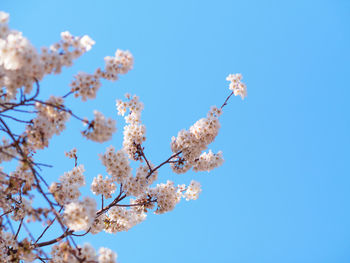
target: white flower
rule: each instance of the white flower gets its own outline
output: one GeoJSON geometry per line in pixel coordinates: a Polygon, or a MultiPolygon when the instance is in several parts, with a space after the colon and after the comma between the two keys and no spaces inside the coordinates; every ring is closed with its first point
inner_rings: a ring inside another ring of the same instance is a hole
{"type": "Polygon", "coordinates": [[[97,142],[101,142],[99,143],[105,142],[111,139],[114,132],[116,132],[116,121],[110,118],[106,118],[103,114],[98,111],[95,110],[94,113],[95,118],[94,119],[89,125],[89,126],[86,130],[82,132],[82,135],[91,140],[97,142]]]}
{"type": "Polygon", "coordinates": [[[149,191],[149,195],[156,198],[157,202],[157,208],[155,212],[155,214],[160,214],[171,211],[175,208],[175,205],[179,202],[181,197],[181,193],[178,192],[176,186],[175,188],[174,183],[168,180],[166,184],[162,183],[163,184],[157,184],[156,188],[151,188],[149,191]]]}
{"type": "Polygon", "coordinates": [[[115,57],[108,56],[104,58],[105,62],[105,72],[103,72],[102,77],[109,80],[114,81],[118,79],[118,75],[121,74],[125,74],[130,70],[132,69],[133,65],[133,58],[132,54],[128,51],[123,51],[118,49],[115,54],[115,57]]]}
{"type": "Polygon", "coordinates": [[[104,180],[101,174],[98,175],[98,176],[94,178],[92,183],[91,186],[91,191],[96,195],[102,195],[106,198],[111,198],[116,189],[116,186],[112,179],[107,177],[107,175],[104,180]]]}
{"type": "Polygon", "coordinates": [[[74,158],[75,158],[75,157],[77,153],[77,150],[74,146],[74,148],[67,152],[65,152],[65,156],[66,156],[71,159],[74,158]]]}
{"type": "Polygon", "coordinates": [[[229,89],[233,91],[235,96],[241,96],[242,100],[243,99],[247,96],[247,91],[246,86],[242,81],[241,83],[242,75],[240,74],[229,74],[226,79],[228,81],[230,81],[229,89]]]}
{"type": "Polygon", "coordinates": [[[201,186],[199,182],[192,180],[190,184],[187,188],[186,192],[183,194],[187,201],[190,200],[194,200],[198,199],[199,194],[202,190],[201,191],[201,186]]]}
{"type": "Polygon", "coordinates": [[[5,12],[1,11],[0,12],[0,23],[4,24],[8,23],[9,19],[9,14],[5,12]]]}
{"type": "Polygon", "coordinates": [[[74,96],[77,97],[81,97],[82,101],[86,101],[88,99],[95,99],[96,97],[97,92],[101,86],[100,78],[98,74],[99,72],[98,70],[96,73],[92,75],[87,73],[81,72],[80,72],[73,78],[75,78],[70,84],[72,93],[73,92],[75,92],[74,96]]]}
{"type": "Polygon", "coordinates": [[[208,171],[208,172],[222,165],[224,161],[222,156],[222,152],[220,151],[216,154],[214,154],[210,149],[208,153],[205,153],[207,152],[202,153],[194,165],[193,168],[194,171],[208,171]]]}
{"type": "Polygon", "coordinates": [[[136,211],[131,209],[129,210],[124,207],[121,207],[115,206],[108,210],[108,217],[106,217],[106,226],[105,231],[108,233],[114,233],[128,230],[137,224],[141,222],[146,218],[146,214],[144,213],[139,213],[136,211]]]}
{"type": "Polygon", "coordinates": [[[64,215],[64,219],[67,226],[71,229],[75,231],[83,230],[87,230],[91,226],[94,221],[96,213],[96,204],[95,200],[89,197],[85,197],[83,201],[76,202],[72,202],[66,205],[65,206],[64,215]]]}
{"type": "Polygon", "coordinates": [[[91,48],[95,43],[96,42],[89,37],[90,36],[85,35],[81,38],[80,39],[80,43],[81,47],[85,49],[87,51],[89,51],[91,48]]]}
{"type": "Polygon", "coordinates": [[[109,146],[106,150],[105,154],[100,156],[102,163],[106,168],[108,174],[112,177],[113,181],[118,183],[120,184],[125,182],[131,175],[131,168],[129,162],[129,161],[124,150],[120,150],[116,152],[115,153],[115,149],[113,146],[109,146]]]}
{"type": "Polygon", "coordinates": [[[85,169],[83,164],[73,168],[72,171],[66,172],[59,178],[60,184],[55,182],[51,184],[49,190],[53,195],[55,199],[58,203],[62,205],[67,204],[73,201],[77,201],[80,195],[79,187],[84,186],[85,184],[85,178],[84,173],[85,169]]]}
{"type": "Polygon", "coordinates": [[[102,247],[99,250],[98,263],[116,263],[117,255],[117,254],[110,249],[102,247]]]}

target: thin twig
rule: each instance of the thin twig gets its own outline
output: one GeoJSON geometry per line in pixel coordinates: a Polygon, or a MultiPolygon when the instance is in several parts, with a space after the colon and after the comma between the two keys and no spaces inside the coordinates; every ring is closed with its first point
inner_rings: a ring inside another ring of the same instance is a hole
{"type": "MultiPolygon", "coordinates": [[[[39,237],[37,239],[34,244],[38,244],[37,243],[42,237],[45,233],[51,226],[55,221],[57,217],[56,215],[55,217],[50,223],[43,231],[39,237]]],[[[62,205],[60,209],[58,212],[59,213],[62,211],[63,207],[62,205]]]]}
{"type": "Polygon", "coordinates": [[[23,219],[24,221],[23,217],[20,222],[19,226],[16,233],[14,237],[14,240],[16,240],[20,231],[21,227],[23,223],[23,219]]]}

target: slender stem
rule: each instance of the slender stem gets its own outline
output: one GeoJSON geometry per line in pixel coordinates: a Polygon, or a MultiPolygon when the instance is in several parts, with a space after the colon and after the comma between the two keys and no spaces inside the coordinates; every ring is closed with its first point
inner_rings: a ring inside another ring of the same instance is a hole
{"type": "Polygon", "coordinates": [[[23,217],[20,222],[19,226],[16,233],[14,237],[14,240],[18,239],[17,238],[23,223],[23,219],[24,221],[23,217]]]}
{"type": "Polygon", "coordinates": [[[10,209],[9,211],[5,212],[2,214],[0,216],[1,217],[10,213],[14,210],[10,209]]]}
{"type": "MultiPolygon", "coordinates": [[[[50,223],[43,231],[39,237],[37,239],[34,244],[38,244],[37,243],[42,237],[45,233],[52,225],[56,219],[57,217],[56,215],[55,217],[50,223]]],[[[62,211],[63,207],[62,205],[60,209],[58,212],[59,213],[62,211]]]]}
{"type": "Polygon", "coordinates": [[[222,108],[227,105],[227,103],[230,98],[234,93],[233,90],[230,95],[227,97],[225,101],[220,108],[220,109],[224,109],[222,108]]]}
{"type": "Polygon", "coordinates": [[[146,176],[146,180],[147,179],[157,170],[161,167],[169,162],[169,161],[182,153],[182,151],[180,151],[176,153],[171,156],[166,160],[154,168],[150,170],[149,174],[146,176]]]}
{"type": "Polygon", "coordinates": [[[74,231],[70,230],[67,229],[62,235],[54,239],[47,241],[36,244],[35,243],[35,247],[42,247],[53,244],[72,234],[73,232],[74,231]]]}

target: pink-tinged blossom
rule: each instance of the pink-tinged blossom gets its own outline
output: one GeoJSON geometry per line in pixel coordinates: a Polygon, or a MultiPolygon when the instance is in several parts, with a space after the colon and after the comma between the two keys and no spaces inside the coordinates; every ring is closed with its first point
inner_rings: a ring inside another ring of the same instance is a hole
{"type": "Polygon", "coordinates": [[[94,110],[94,120],[92,121],[88,124],[88,128],[84,131],[82,133],[83,136],[93,141],[102,143],[108,141],[112,138],[113,133],[117,132],[116,131],[116,121],[110,118],[106,118],[103,114],[98,111],[94,110]]]}
{"type": "Polygon", "coordinates": [[[247,96],[247,89],[245,84],[241,81],[243,77],[242,76],[241,74],[229,74],[226,79],[228,81],[230,81],[229,88],[234,94],[236,96],[241,96],[242,100],[243,99],[247,96]]]}
{"type": "Polygon", "coordinates": [[[86,230],[84,231],[88,230],[94,221],[96,213],[96,204],[95,200],[89,197],[85,197],[82,201],[68,203],[64,208],[64,219],[67,226],[71,229],[75,231],[86,230]]]}

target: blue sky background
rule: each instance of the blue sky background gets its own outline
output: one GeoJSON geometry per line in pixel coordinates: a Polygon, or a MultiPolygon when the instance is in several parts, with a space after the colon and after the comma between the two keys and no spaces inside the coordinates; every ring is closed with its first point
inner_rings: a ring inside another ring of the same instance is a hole
{"type": "MultiPolygon", "coordinates": [[[[105,246],[117,251],[119,262],[186,263],[212,262],[247,263],[350,263],[350,171],[349,167],[350,149],[349,85],[350,67],[350,1],[191,1],[187,0],[167,1],[18,1],[2,0],[0,8],[11,14],[10,26],[23,32],[37,47],[49,45],[60,38],[60,32],[67,30],[76,35],[89,34],[97,44],[71,68],[65,69],[62,75],[48,77],[41,83],[43,99],[51,94],[64,95],[73,76],[79,71],[93,72],[96,67],[103,66],[103,56],[114,54],[117,48],[130,50],[135,58],[134,69],[115,83],[104,82],[96,100],[83,103],[73,98],[68,99],[68,104],[81,116],[92,117],[92,110],[98,109],[107,115],[117,119],[118,131],[110,142],[101,145],[82,139],[79,132],[84,127],[73,118],[63,135],[52,140],[50,150],[38,153],[43,162],[54,164],[54,168],[44,170],[47,181],[54,181],[74,164],[64,157],[64,152],[76,146],[79,154],[79,161],[85,165],[88,183],[98,173],[106,174],[97,157],[109,144],[121,147],[123,119],[116,114],[115,101],[127,92],[139,95],[145,106],[142,118],[147,128],[146,152],[153,163],[159,163],[170,156],[170,139],[180,130],[188,127],[205,115],[211,105],[221,105],[229,92],[225,78],[230,73],[241,72],[248,87],[248,99],[232,98],[221,119],[222,129],[211,149],[224,151],[225,164],[210,173],[189,173],[185,175],[174,175],[167,167],[160,170],[160,181],[174,180],[178,183],[188,183],[193,179],[200,181],[204,190],[197,201],[180,203],[174,211],[160,216],[150,215],[146,221],[127,232],[114,235],[103,234],[77,239],[79,243],[90,242],[96,247],[105,246]]],[[[48,233],[48,238],[56,233],[48,233]]]]}

